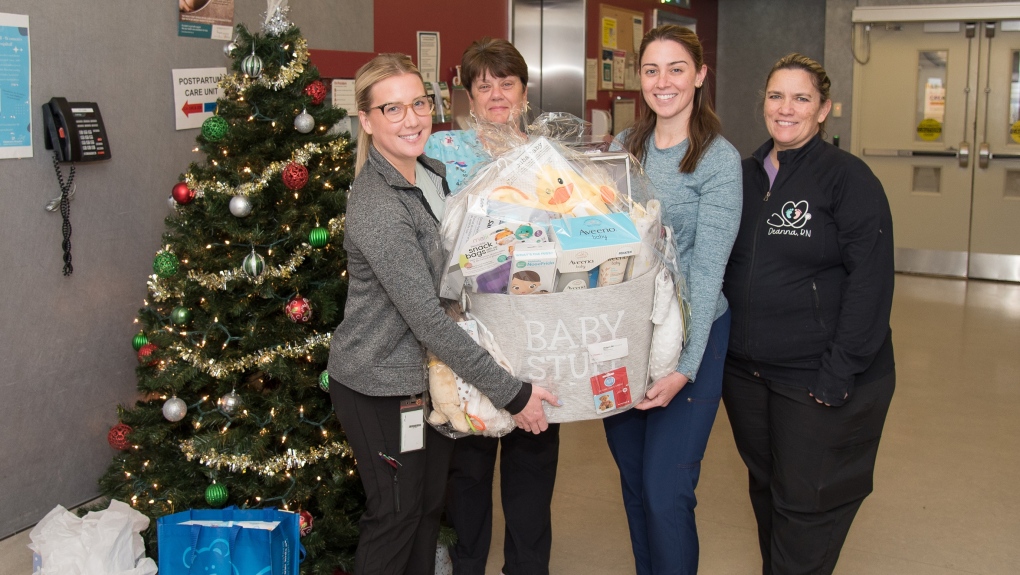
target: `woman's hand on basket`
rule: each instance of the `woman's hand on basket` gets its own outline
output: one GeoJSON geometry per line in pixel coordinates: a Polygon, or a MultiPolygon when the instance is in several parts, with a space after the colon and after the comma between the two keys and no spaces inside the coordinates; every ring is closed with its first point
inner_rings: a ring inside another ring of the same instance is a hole
{"type": "Polygon", "coordinates": [[[538,434],[544,431],[548,428],[548,423],[546,419],[542,403],[544,401],[552,405],[557,406],[562,405],[558,398],[547,390],[536,385],[532,387],[532,392],[528,402],[523,410],[512,416],[517,426],[527,432],[538,434]]]}
{"type": "Polygon", "coordinates": [[[635,405],[635,409],[646,410],[656,407],[666,407],[675,396],[689,381],[685,375],[675,371],[658,380],[646,391],[645,398],[635,405]]]}

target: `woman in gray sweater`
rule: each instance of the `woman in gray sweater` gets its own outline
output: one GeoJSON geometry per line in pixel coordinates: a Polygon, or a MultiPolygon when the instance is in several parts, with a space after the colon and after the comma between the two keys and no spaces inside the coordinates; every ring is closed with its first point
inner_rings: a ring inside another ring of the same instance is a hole
{"type": "Polygon", "coordinates": [[[366,510],[360,521],[360,538],[355,560],[355,574],[432,574],[449,461],[454,442],[425,424],[421,407],[428,380],[426,348],[486,394],[496,406],[508,409],[519,427],[537,434],[547,427],[541,401],[558,402],[548,391],[517,380],[499,366],[441,308],[437,292],[444,260],[438,224],[448,192],[443,164],[421,155],[431,130],[432,101],[426,94],[420,74],[407,55],[381,53],[359,70],[354,82],[360,127],[355,177],[348,199],[344,243],[349,281],[344,319],[333,335],[329,359],[330,391],[336,414],[353,449],[366,495],[366,510]]]}
{"type": "Polygon", "coordinates": [[[646,106],[634,127],[618,135],[615,143],[640,159],[662,203],[664,223],[672,227],[679,266],[688,283],[692,313],[688,337],[676,371],[654,383],[635,408],[604,420],[608,442],[620,471],[637,573],[643,575],[672,573],[693,575],[697,572],[699,549],[694,513],[700,465],[721,398],[722,376],[731,316],[721,289],[725,266],[739,226],[741,207],[740,154],[718,134],[721,125],[702,86],[707,74],[698,37],[689,29],[669,24],[647,32],[640,47],[641,92],[646,106]]]}

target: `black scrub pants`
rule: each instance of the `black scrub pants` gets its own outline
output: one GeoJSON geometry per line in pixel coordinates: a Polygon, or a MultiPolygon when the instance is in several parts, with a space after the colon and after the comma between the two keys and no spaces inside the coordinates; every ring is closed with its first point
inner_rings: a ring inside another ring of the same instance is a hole
{"type": "Polygon", "coordinates": [[[780,384],[758,377],[728,359],[724,375],[723,398],[738,450],[749,471],[749,493],[757,523],[763,575],[826,575],[832,573],[853,520],[864,499],[872,492],[874,467],[880,438],[895,386],[895,372],[857,387],[847,403],[839,407],[830,407],[817,403],[804,388],[780,384]]]}
{"type": "Polygon", "coordinates": [[[366,495],[366,510],[359,521],[360,535],[355,557],[355,575],[434,575],[438,534],[444,501],[447,475],[454,441],[442,435],[426,424],[425,449],[400,454],[400,402],[408,397],[376,397],[360,394],[330,378],[330,392],[336,414],[356,457],[358,470],[366,495]],[[396,470],[379,456],[380,451],[398,461],[400,465],[396,470]]]}
{"type": "Polygon", "coordinates": [[[500,455],[501,499],[505,519],[504,562],[502,570],[505,575],[548,575],[551,549],[551,502],[557,469],[559,441],[559,424],[550,424],[547,430],[537,435],[518,429],[501,438],[471,436],[457,439],[450,471],[447,505],[447,518],[457,533],[458,541],[452,552],[454,575],[484,575],[492,533],[492,494],[497,448],[502,444],[500,455]]]}

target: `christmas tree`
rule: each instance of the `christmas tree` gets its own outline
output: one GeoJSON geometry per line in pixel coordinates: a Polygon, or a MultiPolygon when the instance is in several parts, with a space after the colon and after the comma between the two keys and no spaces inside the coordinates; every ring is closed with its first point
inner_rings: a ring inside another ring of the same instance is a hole
{"type": "MultiPolygon", "coordinates": [[[[148,282],[148,295],[136,321],[142,329],[133,341],[139,359],[138,386],[144,397],[131,409],[122,408],[108,439],[119,452],[100,482],[105,495],[126,501],[152,518],[188,509],[226,506],[280,508],[302,513],[302,543],[308,553],[301,572],[328,575],[351,566],[364,497],[350,449],[334,416],[325,375],[330,335],[341,320],[347,284],[342,239],[346,193],[353,174],[352,143],[333,127],[346,113],[331,106],[300,31],[287,21],[287,8],[275,4],[260,33],[250,33],[242,24],[226,50],[233,68],[223,79],[217,113],[204,122],[196,150],[205,154],[205,163],[193,163],[173,188],[171,215],[148,282]]],[[[154,526],[146,535],[150,555],[157,554],[154,526]]]]}

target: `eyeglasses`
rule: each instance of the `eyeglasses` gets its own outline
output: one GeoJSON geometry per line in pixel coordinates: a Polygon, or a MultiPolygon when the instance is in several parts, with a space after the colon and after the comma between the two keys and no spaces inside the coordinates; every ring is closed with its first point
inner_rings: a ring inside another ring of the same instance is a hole
{"type": "Polygon", "coordinates": [[[370,112],[373,109],[379,109],[383,114],[385,118],[394,123],[400,122],[406,117],[406,113],[408,108],[412,109],[416,115],[422,117],[430,115],[435,107],[432,95],[426,95],[414,99],[411,103],[407,104],[392,102],[370,108],[370,112]]]}

